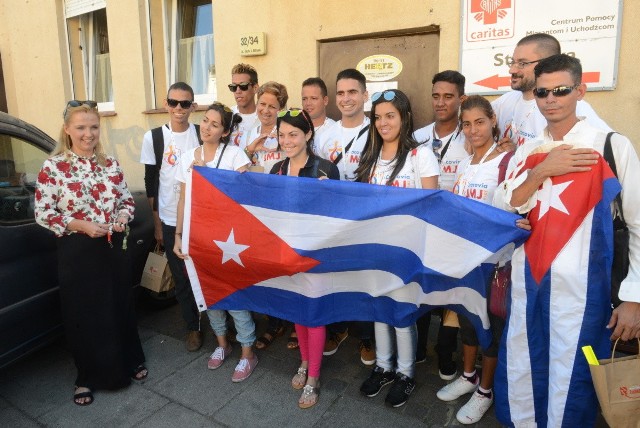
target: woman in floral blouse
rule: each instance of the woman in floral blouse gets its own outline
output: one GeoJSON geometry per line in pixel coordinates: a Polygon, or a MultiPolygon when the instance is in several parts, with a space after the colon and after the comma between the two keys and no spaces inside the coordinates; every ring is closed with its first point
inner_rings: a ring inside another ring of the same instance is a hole
{"type": "Polygon", "coordinates": [[[117,389],[130,384],[131,379],[140,380],[147,376],[147,369],[143,366],[144,356],[138,334],[132,296],[130,258],[127,253],[126,236],[134,211],[134,201],[126,185],[121,168],[115,159],[104,154],[100,141],[100,118],[94,101],[72,101],[68,103],[63,115],[64,121],[59,142],[39,173],[35,198],[35,215],[37,223],[52,231],[57,236],[58,258],[58,276],[65,329],[77,369],[74,403],[83,406],[93,403],[93,389],[117,389]]]}

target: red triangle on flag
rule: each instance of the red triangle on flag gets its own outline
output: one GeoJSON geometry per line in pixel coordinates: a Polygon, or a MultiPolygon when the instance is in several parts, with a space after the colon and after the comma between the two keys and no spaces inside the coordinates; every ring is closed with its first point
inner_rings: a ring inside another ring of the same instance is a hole
{"type": "Polygon", "coordinates": [[[189,255],[193,260],[206,304],[210,306],[237,291],[268,279],[283,276],[288,276],[307,271],[320,263],[314,259],[300,255],[245,208],[218,189],[195,170],[192,179],[191,211],[189,245],[189,255]],[[237,251],[222,251],[226,248],[237,251]]]}
{"type": "MultiPolygon", "coordinates": [[[[534,280],[539,283],[551,267],[552,263],[581,225],[588,214],[598,203],[602,199],[603,179],[611,177],[612,173],[602,156],[597,164],[592,166],[591,172],[579,172],[553,177],[545,182],[538,191],[538,201],[536,207],[529,212],[528,218],[532,227],[532,232],[524,247],[534,280]]],[[[524,166],[521,171],[529,170],[544,160],[548,153],[536,153],[528,156],[524,166]]]]}

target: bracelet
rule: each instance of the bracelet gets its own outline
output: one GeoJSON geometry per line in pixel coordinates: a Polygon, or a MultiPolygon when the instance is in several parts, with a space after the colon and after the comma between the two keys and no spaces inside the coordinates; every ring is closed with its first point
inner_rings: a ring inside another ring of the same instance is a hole
{"type": "Polygon", "coordinates": [[[175,234],[176,236],[180,236],[183,234],[180,232],[176,232],[175,234]]]}

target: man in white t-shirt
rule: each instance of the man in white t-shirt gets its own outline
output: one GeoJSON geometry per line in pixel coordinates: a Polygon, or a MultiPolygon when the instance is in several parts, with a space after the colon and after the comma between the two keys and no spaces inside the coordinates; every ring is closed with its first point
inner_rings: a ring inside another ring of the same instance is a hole
{"type": "Polygon", "coordinates": [[[188,277],[185,273],[184,262],[173,253],[176,232],[177,206],[180,195],[180,183],[175,179],[180,166],[181,156],[191,149],[199,146],[199,128],[188,122],[190,114],[198,106],[193,102],[194,96],[192,88],[184,82],[176,82],[170,86],[164,105],[171,121],[163,126],[146,132],[143,139],[140,162],[145,165],[145,186],[147,195],[153,210],[155,226],[155,237],[157,242],[164,245],[169,266],[175,282],[175,293],[189,332],[186,339],[187,351],[195,352],[202,346],[202,333],[200,329],[199,315],[188,277]]]}
{"type": "MultiPolygon", "coordinates": [[[[502,136],[501,143],[515,143],[518,148],[526,142],[540,136],[546,125],[546,121],[537,106],[532,92],[535,85],[534,67],[541,59],[561,53],[560,43],[553,36],[542,33],[535,33],[521,39],[516,46],[512,58],[508,64],[511,77],[511,85],[512,91],[506,93],[492,102],[493,108],[498,120],[498,126],[502,136]]],[[[586,101],[580,100],[577,105],[577,115],[586,117],[587,121],[594,127],[607,131],[611,130],[607,124],[600,118],[586,101]]]]}
{"type": "Polygon", "coordinates": [[[240,115],[242,119],[238,126],[231,134],[230,142],[243,149],[246,147],[247,143],[246,139],[251,130],[259,125],[257,114],[255,96],[259,87],[258,80],[258,75],[256,69],[249,64],[239,63],[232,68],[232,83],[228,85],[229,90],[233,93],[237,104],[232,107],[232,111],[240,115]]]}
{"type": "MultiPolygon", "coordinates": [[[[319,155],[337,165],[342,179],[352,181],[356,178],[355,171],[359,164],[361,154],[367,140],[370,120],[364,114],[364,105],[368,98],[368,93],[366,89],[366,77],[356,69],[346,69],[337,74],[336,85],[336,104],[341,113],[341,119],[323,134],[317,145],[319,155]]],[[[354,322],[360,334],[360,353],[361,361],[366,365],[373,365],[376,361],[375,347],[373,346],[372,339],[374,335],[373,322],[354,322]]],[[[348,335],[346,321],[327,326],[327,340],[324,351],[324,355],[333,355],[348,335]]]]}
{"type": "Polygon", "coordinates": [[[366,89],[366,77],[356,69],[347,69],[340,72],[337,77],[336,88],[336,104],[341,113],[341,119],[333,127],[323,134],[318,143],[319,156],[334,162],[337,166],[341,175],[341,179],[352,181],[355,179],[355,171],[360,161],[360,156],[367,139],[370,120],[364,113],[364,105],[368,98],[368,93],[366,89]]]}
{"type": "Polygon", "coordinates": [[[333,119],[327,117],[326,110],[329,100],[327,87],[324,81],[318,77],[312,77],[305,80],[302,84],[301,99],[302,97],[302,108],[308,112],[312,120],[314,126],[315,132],[313,144],[313,152],[318,153],[318,143],[324,133],[336,123],[333,119]]]}
{"type": "Polygon", "coordinates": [[[459,163],[470,155],[465,149],[465,138],[459,123],[459,109],[464,96],[465,77],[457,71],[447,70],[435,74],[432,80],[432,96],[431,100],[435,118],[435,122],[415,131],[413,135],[415,140],[420,143],[427,143],[433,149],[440,164],[439,188],[448,191],[452,190],[459,163]]]}

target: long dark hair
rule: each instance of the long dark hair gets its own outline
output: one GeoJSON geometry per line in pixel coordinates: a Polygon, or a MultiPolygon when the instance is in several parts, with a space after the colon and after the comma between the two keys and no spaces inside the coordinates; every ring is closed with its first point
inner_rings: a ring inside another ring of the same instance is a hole
{"type": "MultiPolygon", "coordinates": [[[[490,120],[496,117],[495,113],[490,102],[485,98],[479,95],[471,95],[466,98],[461,104],[460,110],[460,114],[459,119],[462,124],[462,115],[464,111],[471,110],[475,108],[480,109],[490,120]]],[[[496,141],[499,139],[500,133],[497,124],[492,127],[492,135],[494,140],[496,141]]]]}
{"type": "Polygon", "coordinates": [[[221,119],[221,123],[224,132],[228,132],[227,136],[222,136],[219,143],[227,144],[230,140],[231,133],[237,128],[238,124],[242,121],[242,117],[238,114],[233,113],[231,109],[224,104],[219,102],[215,102],[208,106],[204,114],[211,110],[217,111],[220,115],[221,119]]]}
{"type": "MultiPolygon", "coordinates": [[[[311,131],[311,137],[306,143],[306,152],[310,157],[313,153],[313,140],[315,136],[315,129],[310,116],[307,111],[296,108],[290,108],[290,109],[279,113],[276,126],[278,134],[282,122],[285,122],[301,130],[305,136],[311,131]],[[298,112],[297,116],[292,116],[292,113],[295,114],[298,112]]],[[[278,147],[280,147],[280,143],[278,140],[278,147]]]]}
{"type": "Polygon", "coordinates": [[[370,119],[371,123],[366,144],[362,153],[359,165],[355,172],[356,176],[355,181],[364,182],[369,182],[371,174],[376,164],[382,149],[383,141],[375,126],[375,121],[376,107],[382,103],[389,102],[400,112],[401,126],[399,140],[398,150],[392,161],[395,165],[386,185],[392,185],[394,180],[405,164],[408,154],[419,145],[414,139],[412,135],[414,128],[410,102],[406,94],[399,90],[394,89],[385,91],[372,103],[372,108],[370,114],[370,119]],[[388,100],[389,94],[393,94],[393,98],[388,100]]]}

